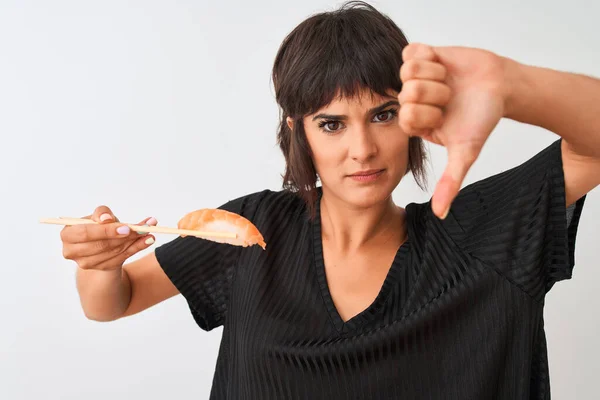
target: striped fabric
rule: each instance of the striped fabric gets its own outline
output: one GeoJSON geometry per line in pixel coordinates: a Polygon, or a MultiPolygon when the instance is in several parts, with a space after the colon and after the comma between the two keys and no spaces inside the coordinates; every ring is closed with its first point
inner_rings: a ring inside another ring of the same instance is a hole
{"type": "Polygon", "coordinates": [[[292,193],[265,190],[234,199],[221,207],[249,218],[264,235],[268,249],[236,247],[191,237],[177,238],[155,249],[160,264],[185,298],[199,327],[207,331],[223,325],[223,332],[210,399],[426,399],[430,400],[507,399],[550,399],[550,387],[543,314],[545,295],[556,282],[572,277],[576,233],[585,197],[574,205],[568,225],[559,139],[519,166],[462,188],[447,218],[441,221],[432,214],[429,202],[407,204],[408,240],[400,247],[378,296],[367,309],[345,322],[337,312],[328,289],[323,258],[319,208],[315,221],[311,221],[301,200],[292,193]]]}

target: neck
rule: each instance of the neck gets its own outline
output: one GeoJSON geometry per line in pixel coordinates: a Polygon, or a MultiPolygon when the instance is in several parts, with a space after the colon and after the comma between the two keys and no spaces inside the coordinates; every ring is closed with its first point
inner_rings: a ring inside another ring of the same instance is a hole
{"type": "Polygon", "coordinates": [[[405,237],[404,222],[404,210],[395,205],[391,196],[381,202],[365,208],[352,206],[340,199],[323,188],[323,193],[320,204],[321,210],[321,221],[323,238],[329,241],[340,251],[351,253],[371,245],[376,245],[386,242],[393,236],[405,237]]]}

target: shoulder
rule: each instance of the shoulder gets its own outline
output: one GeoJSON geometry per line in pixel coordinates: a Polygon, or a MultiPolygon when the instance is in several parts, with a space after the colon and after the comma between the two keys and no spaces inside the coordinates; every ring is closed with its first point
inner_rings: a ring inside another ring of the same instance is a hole
{"type": "Polygon", "coordinates": [[[471,236],[480,240],[485,236],[494,234],[501,230],[513,231],[519,223],[530,220],[533,215],[540,219],[549,212],[548,207],[564,202],[560,140],[556,140],[543,148],[520,164],[471,183],[463,187],[453,201],[448,216],[442,221],[431,211],[431,200],[417,204],[410,204],[414,218],[421,228],[434,225],[446,232],[459,243],[471,236]]]}
{"type": "MultiPolygon", "coordinates": [[[[307,230],[310,225],[306,206],[303,199],[295,193],[287,190],[274,191],[266,189],[242,196],[227,203],[224,208],[237,213],[250,221],[259,230],[267,244],[267,251],[278,253],[291,251],[307,230]]],[[[263,254],[261,250],[254,252],[244,252],[245,255],[256,254],[263,254]]],[[[251,262],[245,259],[244,263],[251,262]]]]}
{"type": "Polygon", "coordinates": [[[475,211],[482,205],[491,206],[491,205],[500,206],[507,203],[514,204],[516,200],[522,200],[521,196],[526,196],[530,194],[537,194],[542,185],[554,184],[557,178],[562,178],[561,140],[559,139],[546,146],[523,162],[510,168],[474,182],[461,189],[452,205],[455,208],[467,213],[475,211]]]}
{"type": "Polygon", "coordinates": [[[306,210],[305,202],[295,193],[285,190],[276,191],[269,189],[259,190],[230,200],[218,208],[221,208],[239,214],[254,222],[260,220],[264,221],[274,219],[279,219],[283,216],[303,215],[306,210]]]}

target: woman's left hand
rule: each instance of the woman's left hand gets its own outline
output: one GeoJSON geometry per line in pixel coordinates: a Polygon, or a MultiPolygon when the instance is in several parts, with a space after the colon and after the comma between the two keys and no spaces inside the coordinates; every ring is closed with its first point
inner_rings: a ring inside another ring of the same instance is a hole
{"type": "Polygon", "coordinates": [[[452,202],[456,196],[469,169],[477,158],[485,142],[499,121],[505,114],[508,91],[505,80],[507,59],[485,50],[462,47],[436,47],[415,43],[404,48],[403,55],[403,64],[400,70],[400,77],[404,85],[398,96],[400,104],[399,123],[404,132],[413,136],[418,136],[433,143],[446,147],[448,154],[448,164],[435,189],[432,200],[433,211],[439,218],[445,218],[452,202]]]}

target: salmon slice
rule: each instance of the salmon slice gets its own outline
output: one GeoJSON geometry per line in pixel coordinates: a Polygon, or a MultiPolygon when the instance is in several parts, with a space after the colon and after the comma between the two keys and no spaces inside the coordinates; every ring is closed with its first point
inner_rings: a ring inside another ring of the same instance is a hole
{"type": "Polygon", "coordinates": [[[237,234],[237,238],[228,238],[210,237],[205,239],[217,242],[246,247],[257,244],[264,249],[266,249],[266,244],[262,235],[253,223],[247,219],[235,213],[220,209],[212,209],[206,208],[193,211],[186,214],[178,221],[178,229],[196,230],[218,232],[232,232],[237,234]]]}

